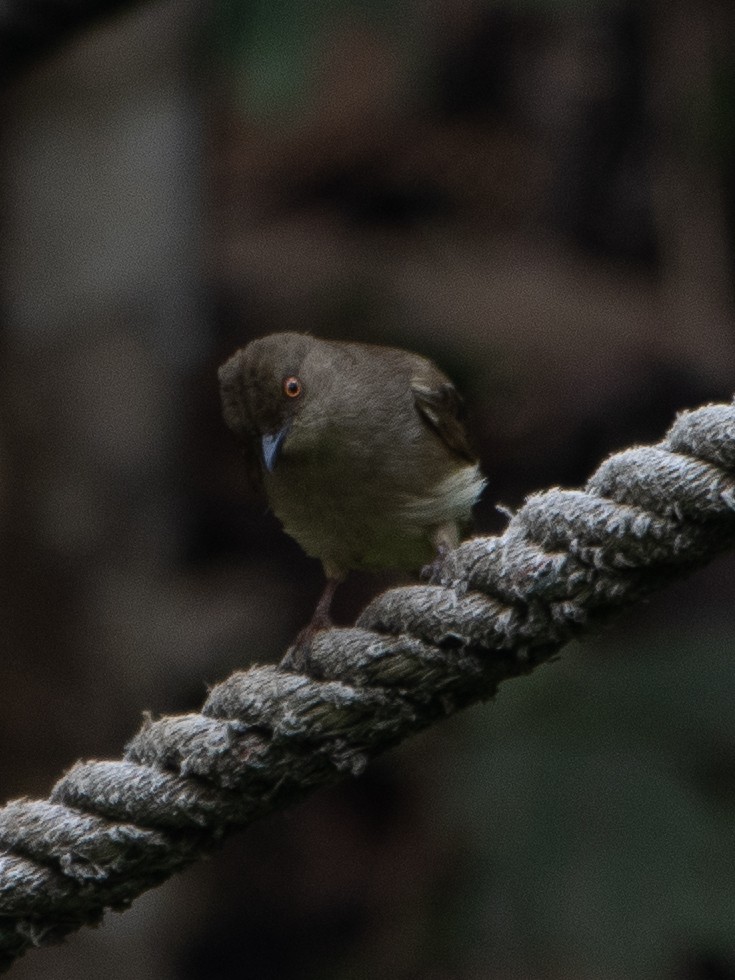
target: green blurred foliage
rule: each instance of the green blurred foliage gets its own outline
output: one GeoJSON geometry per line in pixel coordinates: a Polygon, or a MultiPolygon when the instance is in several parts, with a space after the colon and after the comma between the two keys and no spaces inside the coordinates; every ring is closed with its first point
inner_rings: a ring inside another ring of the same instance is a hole
{"type": "Polygon", "coordinates": [[[372,0],[359,4],[351,0],[292,0],[288,3],[275,4],[262,0],[219,0],[211,23],[210,46],[233,77],[240,107],[256,117],[280,117],[283,122],[295,116],[308,105],[312,96],[315,65],[322,61],[328,50],[335,25],[348,17],[368,23],[372,29],[403,33],[407,51],[411,46],[412,32],[416,27],[413,4],[391,0],[372,0]]]}
{"type": "MultiPolygon", "coordinates": [[[[223,65],[233,80],[235,100],[241,108],[256,118],[278,118],[281,123],[294,119],[309,105],[313,90],[315,68],[328,54],[335,27],[341,23],[360,23],[398,47],[403,61],[419,84],[428,68],[430,53],[422,42],[426,11],[416,0],[337,0],[297,0],[276,4],[261,0],[219,0],[215,6],[207,41],[208,48],[223,65]]],[[[487,0],[484,6],[532,12],[553,18],[560,13],[605,6],[607,0],[514,0],[502,3],[487,0]]]]}
{"type": "Polygon", "coordinates": [[[448,905],[444,955],[451,963],[463,949],[469,965],[485,976],[491,963],[501,976],[555,976],[642,979],[676,976],[692,955],[725,959],[735,957],[733,796],[732,765],[735,753],[731,722],[735,691],[732,641],[724,625],[713,624],[703,631],[661,633],[643,639],[627,652],[614,649],[614,640],[588,643],[526,679],[508,684],[490,710],[472,710],[459,730],[464,745],[460,763],[443,772],[435,793],[449,826],[464,828],[467,874],[448,905]]]}

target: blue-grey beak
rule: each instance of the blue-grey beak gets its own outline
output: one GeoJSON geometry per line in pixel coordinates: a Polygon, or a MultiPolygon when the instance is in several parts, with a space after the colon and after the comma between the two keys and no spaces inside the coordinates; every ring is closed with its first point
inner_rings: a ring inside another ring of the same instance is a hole
{"type": "Polygon", "coordinates": [[[267,471],[271,473],[273,472],[279,456],[282,445],[290,429],[291,425],[289,420],[280,430],[272,434],[262,435],[261,444],[263,461],[267,471]]]}

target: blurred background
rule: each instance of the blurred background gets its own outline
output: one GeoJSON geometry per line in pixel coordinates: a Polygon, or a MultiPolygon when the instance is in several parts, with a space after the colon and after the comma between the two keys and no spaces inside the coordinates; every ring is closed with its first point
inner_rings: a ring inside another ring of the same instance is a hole
{"type": "MultiPolygon", "coordinates": [[[[477,513],[478,531],[503,529],[496,503],[517,506],[534,489],[579,485],[608,451],[660,437],[678,409],[733,396],[735,370],[735,7],[729,0],[569,2],[550,0],[370,0],[33,2],[0,6],[0,637],[0,786],[3,798],[42,795],[74,759],[117,756],[146,709],[157,713],[195,709],[210,684],[252,661],[276,660],[309,616],[323,583],[320,571],[246,492],[243,467],[219,413],[216,368],[235,348],[264,333],[288,329],[403,346],[432,356],[461,387],[489,485],[477,513]]],[[[534,674],[505,685],[497,700],[434,728],[372,765],[361,778],[327,790],[231,839],[222,852],[57,948],[35,951],[13,969],[18,980],[106,977],[162,980],[391,977],[400,980],[724,980],[735,977],[735,682],[733,621],[735,562],[727,556],[534,674]]],[[[337,593],[336,618],[348,624],[373,593],[397,579],[356,575],[337,593]]]]}

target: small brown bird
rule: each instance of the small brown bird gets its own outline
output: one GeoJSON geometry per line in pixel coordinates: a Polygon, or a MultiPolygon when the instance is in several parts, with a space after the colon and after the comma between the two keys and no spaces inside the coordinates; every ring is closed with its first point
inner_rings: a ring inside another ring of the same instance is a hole
{"type": "Polygon", "coordinates": [[[299,642],[308,644],[314,632],[330,624],[329,611],[335,589],[350,569],[418,569],[456,543],[485,484],[459,418],[460,400],[450,380],[428,359],[402,350],[358,343],[327,341],[296,333],[278,333],[256,340],[239,350],[218,370],[224,419],[243,445],[250,481],[263,489],[276,516],[306,553],[321,560],[328,582],[310,623],[299,642]]]}

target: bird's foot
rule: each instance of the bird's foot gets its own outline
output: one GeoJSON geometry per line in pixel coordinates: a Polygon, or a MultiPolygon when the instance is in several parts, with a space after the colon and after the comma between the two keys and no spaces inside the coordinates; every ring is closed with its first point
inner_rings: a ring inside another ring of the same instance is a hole
{"type": "Polygon", "coordinates": [[[444,560],[446,556],[451,549],[446,545],[438,543],[435,557],[431,562],[423,566],[420,571],[420,578],[430,584],[440,584],[441,580],[441,572],[444,560]]]}
{"type": "Polygon", "coordinates": [[[331,601],[340,579],[336,578],[328,578],[324,591],[317,605],[311,620],[307,626],[300,631],[295,640],[282,659],[281,666],[285,669],[298,672],[311,673],[311,660],[310,656],[313,639],[317,633],[334,625],[330,616],[331,601]]]}
{"type": "Polygon", "coordinates": [[[330,617],[320,619],[317,623],[314,619],[298,633],[293,643],[288,649],[281,662],[281,667],[290,671],[308,674],[312,673],[311,649],[314,638],[319,631],[333,627],[330,617]]]}

